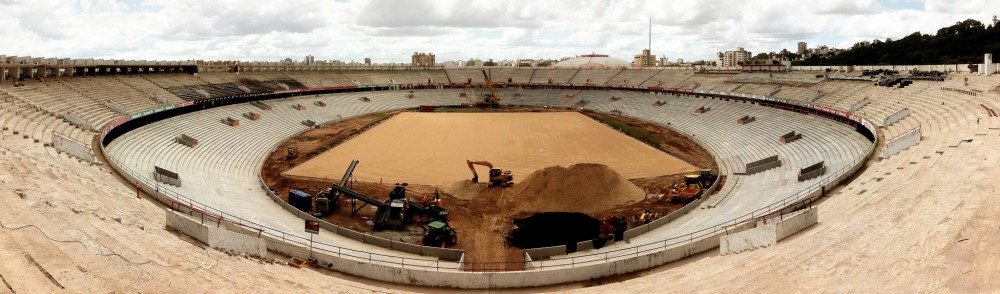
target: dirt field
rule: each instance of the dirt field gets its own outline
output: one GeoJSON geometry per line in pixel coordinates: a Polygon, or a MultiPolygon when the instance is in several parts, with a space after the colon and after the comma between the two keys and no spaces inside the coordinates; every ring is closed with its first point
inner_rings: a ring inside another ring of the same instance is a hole
{"type": "MultiPolygon", "coordinates": [[[[641,178],[696,170],[694,166],[575,112],[523,113],[416,113],[409,112],[401,114],[285,173],[286,175],[330,179],[339,178],[352,158],[361,161],[355,175],[359,181],[376,182],[403,182],[443,186],[472,177],[465,160],[485,160],[514,172],[516,182],[522,177],[542,168],[555,165],[568,166],[578,163],[597,163],[607,165],[626,178],[641,178]]],[[[485,168],[480,167],[479,173],[485,174],[485,168]]]]}
{"type": "MultiPolygon", "coordinates": [[[[431,196],[437,188],[443,193],[443,205],[450,213],[450,225],[459,233],[459,244],[453,248],[465,250],[469,270],[517,270],[523,258],[520,250],[505,244],[504,236],[511,228],[513,219],[528,216],[535,212],[550,211],[580,211],[597,218],[614,215],[629,218],[649,209],[661,216],[680,208],[683,204],[667,202],[659,199],[672,182],[682,177],[676,173],[662,173],[641,177],[628,177],[605,167],[577,167],[549,168],[536,171],[542,180],[528,179],[530,173],[516,173],[518,184],[509,189],[489,189],[484,183],[474,184],[468,181],[468,170],[462,161],[457,169],[461,175],[444,185],[410,184],[407,195],[414,200],[431,196]],[[597,184],[608,190],[596,194],[613,192],[624,196],[601,205],[594,200],[580,204],[580,199],[597,199],[587,188],[587,180],[564,178],[572,175],[580,175],[583,179],[597,177],[605,184],[597,184]],[[521,201],[529,194],[550,192],[559,199],[521,201]],[[509,260],[510,264],[476,264],[474,263],[509,260]],[[622,179],[627,179],[635,186],[623,185],[622,179]],[[636,195],[635,188],[648,195],[636,195]],[[550,187],[546,182],[558,181],[550,187]]],[[[290,140],[269,157],[262,172],[266,182],[284,198],[290,188],[300,189],[312,194],[329,187],[332,182],[341,177],[345,167],[329,167],[331,179],[317,179],[282,175],[281,172],[307,161],[342,143],[349,143],[365,135],[353,137],[379,121],[387,124],[395,120],[382,120],[392,114],[379,114],[352,119],[321,129],[312,130],[290,140]],[[286,160],[286,147],[296,147],[302,155],[296,159],[286,160]]],[[[700,167],[716,168],[709,155],[699,146],[672,131],[647,122],[615,116],[604,116],[644,131],[657,140],[656,149],[630,138],[624,138],[660,153],[667,152],[700,167]]],[[[330,222],[362,232],[411,243],[419,243],[423,231],[421,225],[410,225],[406,230],[373,232],[366,220],[374,216],[374,208],[367,207],[352,215],[349,202],[345,199],[340,204],[340,209],[326,219],[330,222]]],[[[376,181],[352,181],[351,189],[378,199],[385,199],[393,184],[390,180],[380,183],[376,181]]],[[[592,128],[610,129],[596,121],[575,113],[569,113],[581,118],[592,128]]],[[[369,167],[363,159],[358,168],[358,174],[369,167]]],[[[470,115],[482,115],[485,113],[458,113],[470,115]]],[[[594,117],[602,114],[587,114],[594,117]]]]}

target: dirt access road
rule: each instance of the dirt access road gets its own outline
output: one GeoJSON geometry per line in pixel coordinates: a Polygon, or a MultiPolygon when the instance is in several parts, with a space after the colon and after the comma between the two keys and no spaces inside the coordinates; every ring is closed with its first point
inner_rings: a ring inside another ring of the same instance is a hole
{"type": "MultiPolygon", "coordinates": [[[[288,176],[334,179],[340,178],[351,160],[358,159],[361,164],[354,175],[358,181],[391,183],[404,182],[429,185],[446,186],[472,176],[465,163],[467,159],[489,161],[514,173],[516,182],[536,170],[555,165],[568,166],[578,163],[595,163],[607,165],[626,178],[643,178],[697,170],[694,166],[576,112],[516,113],[424,113],[404,112],[318,156],[284,173],[288,176]]],[[[486,168],[477,167],[480,174],[486,175],[486,168]]]]}

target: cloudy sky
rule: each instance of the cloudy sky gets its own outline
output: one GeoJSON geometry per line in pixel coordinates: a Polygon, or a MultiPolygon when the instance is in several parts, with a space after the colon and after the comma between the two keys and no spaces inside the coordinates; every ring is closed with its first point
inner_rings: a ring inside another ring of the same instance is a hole
{"type": "Polygon", "coordinates": [[[916,31],[933,34],[940,28],[970,18],[987,23],[1000,11],[995,0],[566,0],[516,0],[512,1],[476,0],[374,0],[370,1],[270,0],[0,0],[0,55],[88,58],[166,60],[277,60],[289,57],[300,61],[308,53],[319,59],[360,60],[369,56],[376,62],[408,62],[413,51],[434,52],[440,61],[480,58],[484,59],[555,58],[597,52],[628,60],[647,45],[648,19],[653,19],[653,54],[687,60],[710,59],[716,52],[742,46],[755,53],[793,49],[799,41],[842,48],[861,40],[899,38],[916,31]]]}

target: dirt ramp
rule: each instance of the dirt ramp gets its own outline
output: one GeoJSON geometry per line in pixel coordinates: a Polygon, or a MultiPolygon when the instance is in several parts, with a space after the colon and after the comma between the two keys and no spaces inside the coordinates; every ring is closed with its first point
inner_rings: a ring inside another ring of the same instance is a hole
{"type": "Polygon", "coordinates": [[[444,188],[440,191],[456,198],[468,200],[474,199],[478,197],[482,190],[486,189],[484,185],[474,183],[470,180],[463,180],[454,183],[444,188]]]}
{"type": "Polygon", "coordinates": [[[505,205],[510,211],[527,212],[575,212],[592,213],[620,206],[639,202],[645,199],[646,193],[642,190],[607,166],[601,164],[581,163],[569,167],[553,166],[536,171],[526,177],[521,182],[517,182],[504,200],[505,205]]]}

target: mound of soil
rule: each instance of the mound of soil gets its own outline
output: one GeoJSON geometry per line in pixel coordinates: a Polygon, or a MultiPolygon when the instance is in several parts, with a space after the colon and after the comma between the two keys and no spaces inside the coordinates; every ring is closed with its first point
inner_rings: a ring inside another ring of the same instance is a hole
{"type": "Polygon", "coordinates": [[[516,227],[507,235],[507,242],[521,249],[567,245],[575,250],[577,242],[595,239],[599,236],[600,221],[582,213],[560,212],[538,213],[528,217],[512,220],[516,227]]]}
{"type": "Polygon", "coordinates": [[[470,180],[463,180],[454,183],[447,187],[445,187],[440,191],[446,194],[450,195],[456,198],[461,199],[469,200],[474,199],[479,195],[481,190],[488,189],[485,185],[481,184],[474,183],[470,180]]]}
{"type": "Polygon", "coordinates": [[[526,177],[524,181],[517,183],[509,195],[503,199],[504,205],[512,211],[535,212],[573,212],[594,213],[617,207],[642,202],[646,197],[646,192],[605,165],[599,164],[582,163],[573,165],[569,167],[555,166],[545,168],[534,172],[526,177]]]}

